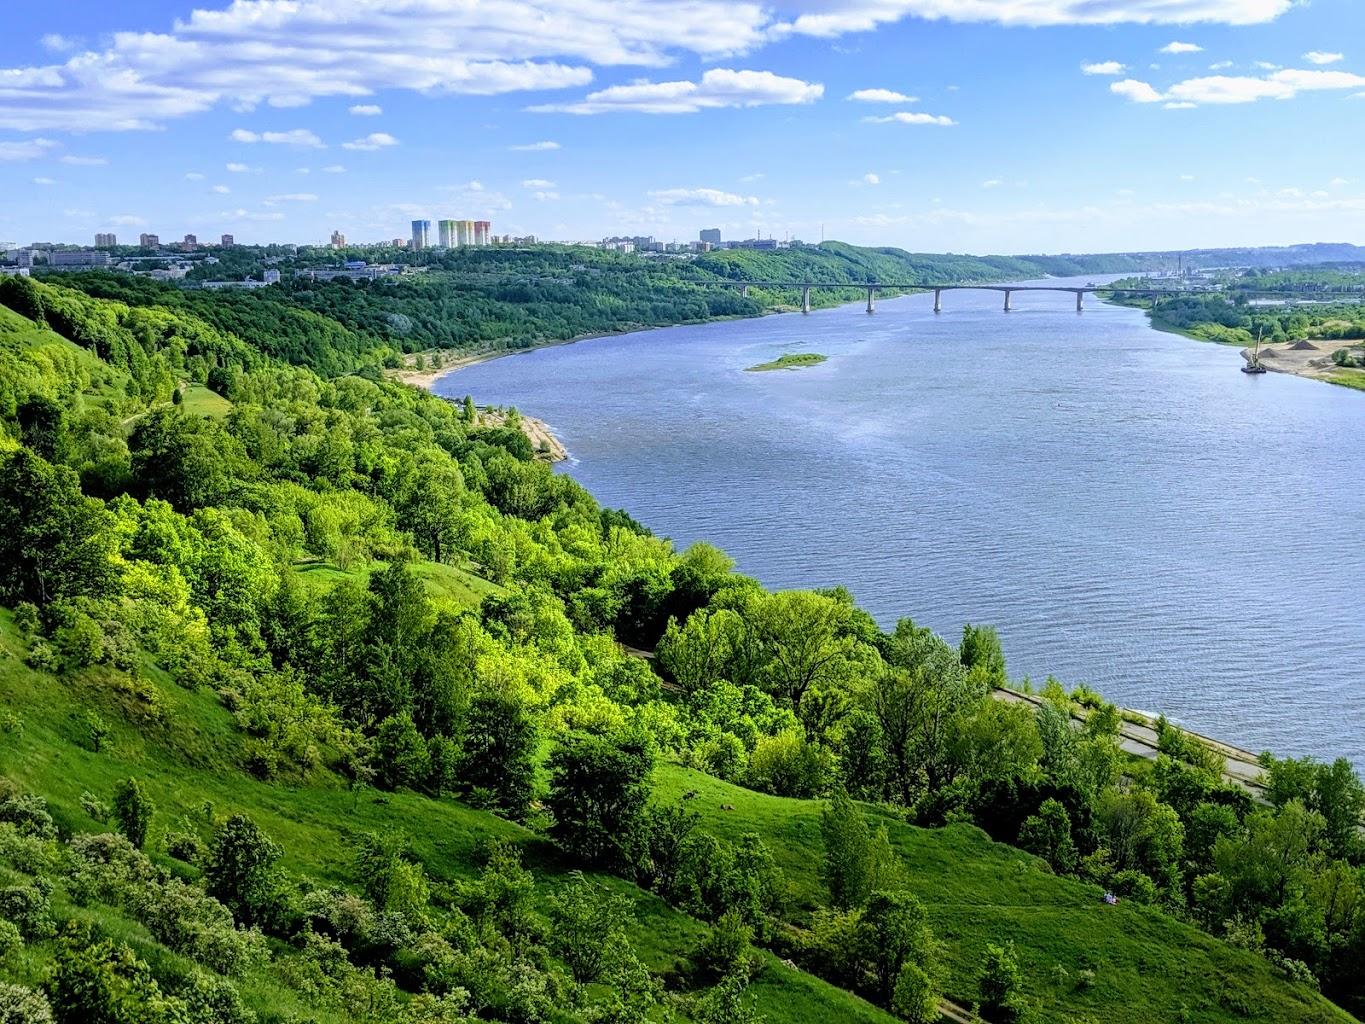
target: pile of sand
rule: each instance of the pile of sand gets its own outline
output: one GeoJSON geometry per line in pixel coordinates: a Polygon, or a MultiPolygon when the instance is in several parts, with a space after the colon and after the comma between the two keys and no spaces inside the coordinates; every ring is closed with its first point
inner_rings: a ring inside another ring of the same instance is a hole
{"type": "Polygon", "coordinates": [[[1312,351],[1319,351],[1318,346],[1306,340],[1299,340],[1288,347],[1291,349],[1301,351],[1311,350],[1312,351]]]}

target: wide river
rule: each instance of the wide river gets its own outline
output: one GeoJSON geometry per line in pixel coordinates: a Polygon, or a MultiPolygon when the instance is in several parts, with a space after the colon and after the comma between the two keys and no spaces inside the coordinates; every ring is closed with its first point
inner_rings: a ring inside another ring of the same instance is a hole
{"type": "Polygon", "coordinates": [[[1365,394],[1286,375],[1245,376],[1237,350],[1153,331],[1141,312],[1090,301],[1079,316],[1070,295],[1018,292],[1007,315],[997,293],[949,292],[938,316],[928,294],[881,302],[872,317],[861,306],[651,331],[535,351],[469,367],[438,382],[437,393],[515,406],[550,423],[573,455],[566,469],[606,505],[620,507],[681,546],[703,538],[728,550],[743,571],[778,589],[845,584],[884,627],[907,615],[955,641],[966,621],[999,627],[1012,676],[1090,684],[1123,706],[1163,711],[1175,721],[1250,749],[1327,758],[1343,755],[1365,768],[1365,394]],[[785,352],[824,352],[827,363],[797,371],[743,372],[785,352]]]}

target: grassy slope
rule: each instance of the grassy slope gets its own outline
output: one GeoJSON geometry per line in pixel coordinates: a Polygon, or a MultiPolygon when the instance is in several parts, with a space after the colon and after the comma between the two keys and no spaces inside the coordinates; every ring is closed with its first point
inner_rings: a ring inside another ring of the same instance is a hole
{"type": "MultiPolygon", "coordinates": [[[[541,897],[547,896],[570,869],[551,844],[519,826],[449,800],[435,801],[409,793],[353,795],[331,776],[292,786],[258,782],[243,772],[236,753],[239,739],[233,720],[210,692],[189,693],[152,671],[150,677],[166,700],[162,722],[137,721],[139,702],[116,696],[116,676],[96,669],[68,681],[27,668],[22,661],[24,646],[7,611],[0,610],[0,707],[19,718],[20,728],[0,734],[0,772],[49,800],[55,817],[64,829],[101,832],[109,827],[81,811],[80,795],[87,790],[107,799],[117,781],[133,774],[143,780],[157,805],[153,836],[184,814],[201,818],[205,800],[220,814],[247,811],[284,849],[286,870],[324,884],[350,885],[356,838],[368,831],[411,833],[414,849],[433,879],[446,882],[473,876],[483,844],[496,837],[516,843],[540,881],[541,897]],[[86,749],[80,715],[88,707],[96,707],[113,728],[101,754],[86,749]]],[[[752,988],[759,1009],[775,1024],[818,1021],[891,1024],[891,1018],[866,1002],[766,956],[766,969],[752,988]]],[[[634,901],[639,921],[633,937],[645,960],[656,969],[666,969],[698,939],[705,927],[645,892],[620,880],[604,879],[634,901]]],[[[296,995],[262,971],[242,985],[244,995],[259,1008],[306,1010],[296,995]]],[[[151,960],[176,959],[133,922],[101,910],[101,920],[151,960]]],[[[35,946],[14,976],[34,981],[41,977],[41,949],[35,946]]],[[[70,910],[58,893],[57,906],[70,910]]]]}
{"type": "Polygon", "coordinates": [[[0,355],[26,360],[40,358],[47,354],[64,361],[70,361],[90,378],[92,384],[79,397],[83,404],[121,394],[127,379],[126,374],[108,365],[92,353],[54,332],[38,325],[0,304],[0,355]]]}
{"type": "MultiPolygon", "coordinates": [[[[1281,980],[1262,957],[1233,947],[1155,911],[1135,905],[1105,906],[1098,887],[1050,874],[1038,860],[1014,848],[992,842],[982,831],[966,824],[928,831],[873,811],[904,860],[910,889],[925,903],[945,950],[950,974],[946,995],[965,1006],[975,999],[986,942],[1016,941],[1029,997],[1039,1000],[1048,1020],[1101,1020],[1109,1024],[1186,1021],[1196,1024],[1238,1020],[1273,1022],[1345,1022],[1354,1019],[1309,989],[1281,980]],[[1082,991],[1074,982],[1082,968],[1095,970],[1094,986],[1082,991]],[[1053,973],[1058,964],[1068,972],[1069,980],[1058,983],[1053,973]]],[[[825,897],[819,874],[823,854],[819,803],[757,794],[688,769],[668,765],[658,775],[658,799],[672,801],[693,789],[698,794],[687,803],[716,834],[733,837],[754,831],[763,836],[793,885],[795,902],[808,912],[825,897]]]]}

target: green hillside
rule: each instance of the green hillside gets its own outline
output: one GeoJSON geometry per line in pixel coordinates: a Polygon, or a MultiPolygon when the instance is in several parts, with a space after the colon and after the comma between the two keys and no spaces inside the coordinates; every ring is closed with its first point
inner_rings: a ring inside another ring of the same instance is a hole
{"type": "MultiPolygon", "coordinates": [[[[769,593],[705,543],[682,552],[536,459],[525,435],[369,371],[322,377],[370,344],[339,318],[269,344],[230,328],[243,306],[116,301],[49,283],[9,278],[0,294],[0,590],[0,1003],[33,1024],[247,1024],[364,1021],[372,1024],[831,1021],[924,1021],[979,1004],[985,1021],[1349,1022],[1365,988],[1361,821],[1365,790],[1348,764],[1266,760],[1268,806],[1225,782],[1213,751],[1163,723],[1155,764],[1130,762],[1117,747],[1118,712],[1095,694],[1049,683],[1040,706],[998,703],[990,694],[1010,677],[994,630],[968,625],[956,647],[906,619],[884,632],[843,590],[769,593]]],[[[315,302],[283,290],[273,302],[315,302]]]]}

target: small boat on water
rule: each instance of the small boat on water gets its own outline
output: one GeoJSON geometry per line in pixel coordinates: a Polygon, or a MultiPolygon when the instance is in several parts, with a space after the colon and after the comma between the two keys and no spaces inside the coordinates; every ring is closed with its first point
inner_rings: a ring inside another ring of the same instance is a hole
{"type": "Polygon", "coordinates": [[[1255,348],[1252,354],[1245,364],[1241,368],[1242,372],[1248,374],[1263,374],[1268,372],[1266,368],[1260,361],[1260,348],[1263,331],[1263,327],[1258,333],[1255,348]]]}

